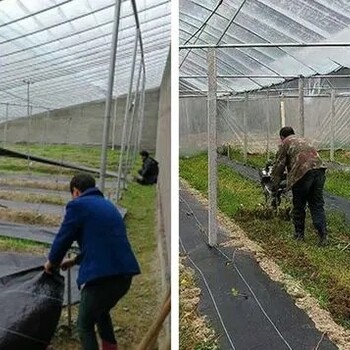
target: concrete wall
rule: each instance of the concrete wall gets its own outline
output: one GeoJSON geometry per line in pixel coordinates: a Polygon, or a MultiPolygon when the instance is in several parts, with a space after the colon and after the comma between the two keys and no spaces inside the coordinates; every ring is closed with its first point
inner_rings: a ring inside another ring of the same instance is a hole
{"type": "MultiPolygon", "coordinates": [[[[101,144],[102,140],[105,106],[105,101],[96,101],[87,104],[77,105],[44,113],[33,115],[30,119],[26,118],[20,118],[9,122],[7,126],[7,142],[13,143],[30,141],[32,143],[55,143],[59,144],[63,143],[74,144],[101,144]]],[[[159,89],[154,89],[146,92],[145,97],[145,108],[144,125],[142,134],[141,147],[148,150],[155,150],[156,144],[157,127],[159,103],[159,89]]],[[[115,139],[115,144],[120,146],[122,131],[126,100],[126,96],[122,96],[117,99],[117,117],[115,139]]],[[[3,141],[4,135],[4,124],[2,124],[0,134],[0,140],[3,141]]],[[[112,104],[112,110],[111,131],[113,124],[113,119],[114,107],[112,104]]],[[[110,144],[112,139],[112,132],[110,134],[110,144]]]]}
{"type": "MultiPolygon", "coordinates": [[[[170,51],[164,72],[160,92],[158,126],[157,139],[156,158],[159,162],[160,170],[157,188],[158,200],[158,243],[162,277],[162,290],[164,297],[170,286],[170,281],[171,245],[171,76],[170,51]]],[[[164,330],[165,337],[160,338],[159,349],[166,349],[170,336],[170,316],[165,325],[164,330]]],[[[178,182],[178,179],[173,180],[178,182]]]]}

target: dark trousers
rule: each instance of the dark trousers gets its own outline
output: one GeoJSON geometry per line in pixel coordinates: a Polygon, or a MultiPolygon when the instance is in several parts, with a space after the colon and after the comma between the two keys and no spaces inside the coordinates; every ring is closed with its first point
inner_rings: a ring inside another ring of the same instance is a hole
{"type": "Polygon", "coordinates": [[[78,331],[83,350],[99,350],[95,332],[95,323],[97,326],[98,332],[102,340],[112,344],[116,344],[112,321],[110,315],[110,311],[117,303],[128,291],[131,285],[132,277],[128,276],[114,276],[93,281],[85,285],[81,293],[81,298],[77,323],[78,331]]]}
{"type": "Polygon", "coordinates": [[[295,233],[300,236],[304,236],[305,226],[305,218],[306,214],[305,212],[307,202],[308,204],[314,226],[320,237],[324,237],[326,234],[326,221],[324,207],[323,191],[325,180],[325,169],[316,169],[308,171],[292,188],[293,198],[293,220],[295,228],[295,233]]]}

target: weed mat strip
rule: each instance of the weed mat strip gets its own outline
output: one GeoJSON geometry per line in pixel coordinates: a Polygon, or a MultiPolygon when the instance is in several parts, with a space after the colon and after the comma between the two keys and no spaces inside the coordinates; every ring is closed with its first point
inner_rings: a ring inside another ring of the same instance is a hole
{"type": "Polygon", "coordinates": [[[337,348],[329,339],[316,329],[311,319],[301,310],[296,307],[291,297],[281,289],[280,285],[270,280],[268,276],[262,271],[256,261],[247,253],[227,247],[223,248],[221,244],[228,241],[229,237],[222,232],[219,233],[219,250],[209,248],[204,240],[207,227],[207,210],[191,195],[185,191],[181,191],[180,212],[180,240],[182,253],[186,252],[198,268],[195,268],[187,258],[186,264],[195,269],[202,292],[202,296],[199,306],[200,313],[208,316],[217,334],[222,334],[219,340],[221,349],[235,349],[239,350],[260,349],[278,350],[285,349],[314,349],[322,338],[318,350],[332,350],[337,348]],[[215,301],[215,308],[210,293],[211,293],[215,301]],[[206,284],[211,288],[209,294],[206,284]],[[234,263],[231,261],[234,255],[234,263]],[[229,343],[233,343],[234,347],[229,343]]]}
{"type": "MultiPolygon", "coordinates": [[[[24,283],[24,282],[29,280],[35,276],[43,270],[43,266],[47,258],[43,256],[15,253],[10,253],[0,252],[0,281],[9,277],[20,280],[24,283]]],[[[71,303],[74,304],[78,303],[80,300],[80,293],[77,286],[76,281],[77,276],[78,272],[78,267],[73,267],[71,270],[71,303]]],[[[61,272],[63,271],[59,272],[64,276],[65,280],[65,285],[64,300],[63,304],[65,307],[68,303],[68,287],[67,271],[61,272]]],[[[2,286],[0,282],[0,290],[2,286]]]]}

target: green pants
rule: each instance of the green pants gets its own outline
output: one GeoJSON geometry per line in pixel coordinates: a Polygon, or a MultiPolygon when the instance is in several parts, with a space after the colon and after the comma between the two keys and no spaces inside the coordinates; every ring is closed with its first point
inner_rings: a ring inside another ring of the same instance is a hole
{"type": "Polygon", "coordinates": [[[116,344],[112,321],[109,312],[128,291],[131,285],[132,277],[128,276],[113,276],[96,280],[85,285],[81,293],[81,298],[77,323],[78,331],[83,350],[99,350],[95,332],[95,325],[97,325],[98,332],[102,340],[112,344],[116,344]]]}

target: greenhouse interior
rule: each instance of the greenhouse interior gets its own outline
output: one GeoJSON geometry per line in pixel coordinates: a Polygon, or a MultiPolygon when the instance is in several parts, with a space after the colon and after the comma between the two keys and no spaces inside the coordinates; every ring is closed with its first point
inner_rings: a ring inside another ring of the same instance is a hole
{"type": "Polygon", "coordinates": [[[188,293],[187,286],[193,283],[193,288],[199,288],[196,301],[206,337],[181,337],[194,320],[188,321],[185,301],[180,313],[180,343],[184,349],[199,343],[210,349],[349,349],[350,290],[349,259],[350,235],[350,137],[349,41],[350,33],[350,5],[349,1],[259,0],[189,1],[181,0],[179,6],[179,67],[180,189],[180,258],[183,265],[180,270],[180,280],[188,280],[188,285],[180,284],[180,298],[188,293]],[[329,242],[325,249],[319,249],[310,214],[306,215],[305,239],[301,244],[293,239],[293,208],[292,191],[285,193],[277,207],[271,207],[269,200],[277,194],[265,186],[264,178],[282,142],[279,133],[282,127],[292,127],[297,137],[306,139],[318,152],[326,169],[323,195],[329,242]]]}
{"type": "MultiPolygon", "coordinates": [[[[99,188],[117,207],[124,218],[128,236],[142,272],[135,280],[128,294],[113,312],[114,330],[120,348],[151,348],[168,349],[170,342],[170,163],[170,1],[138,0],[1,0],[0,5],[0,170],[1,174],[0,205],[0,259],[4,260],[3,281],[20,272],[29,281],[34,271],[40,271],[64,216],[65,206],[70,199],[69,182],[74,174],[81,172],[93,175],[99,188]],[[142,166],[140,151],[146,151],[157,160],[160,169],[156,186],[142,186],[136,182],[137,172],[142,166]],[[37,270],[27,271],[29,265],[37,270]],[[155,321],[159,330],[154,332],[155,321]]],[[[76,285],[76,268],[65,273],[65,299],[60,318],[51,342],[54,349],[80,349],[76,323],[80,298],[76,285]]],[[[16,320],[14,324],[4,317],[1,323],[1,348],[5,343],[11,348],[39,348],[20,341],[36,338],[35,332],[45,332],[45,322],[40,321],[41,329],[23,331],[27,320],[16,320]],[[22,321],[15,331],[24,333],[22,338],[6,343],[8,335],[22,321]]],[[[2,302],[8,292],[5,287],[0,290],[2,302]]]]}

